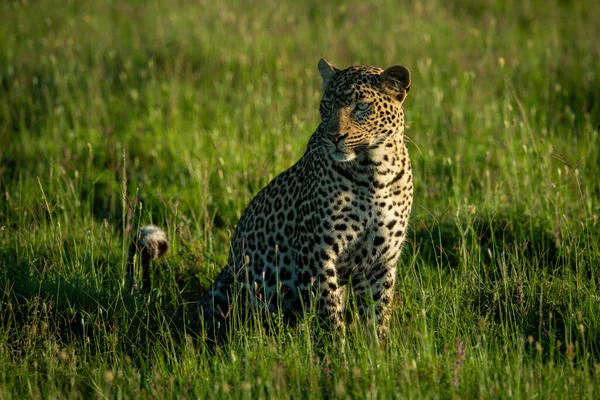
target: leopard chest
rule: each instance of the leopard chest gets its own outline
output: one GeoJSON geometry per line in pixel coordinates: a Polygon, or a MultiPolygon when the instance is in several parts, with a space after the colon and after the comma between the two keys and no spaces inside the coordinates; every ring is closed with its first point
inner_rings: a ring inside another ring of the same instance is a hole
{"type": "Polygon", "coordinates": [[[342,173],[338,177],[326,178],[329,183],[328,189],[321,192],[325,199],[321,204],[322,234],[330,256],[336,260],[337,269],[342,282],[355,273],[369,273],[369,268],[378,265],[392,263],[397,260],[404,238],[412,200],[412,188],[409,170],[402,171],[398,170],[390,177],[381,178],[369,173],[352,175],[352,179],[342,173]],[[401,177],[394,181],[395,175],[400,173],[401,177]]]}

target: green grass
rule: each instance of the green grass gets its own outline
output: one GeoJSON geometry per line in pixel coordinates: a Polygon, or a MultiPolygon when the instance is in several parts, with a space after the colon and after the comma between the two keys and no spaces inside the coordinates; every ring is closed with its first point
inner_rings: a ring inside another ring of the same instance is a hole
{"type": "Polygon", "coordinates": [[[0,3],[0,398],[60,397],[341,398],[531,398],[600,398],[600,46],[599,3],[595,1],[459,1],[377,2],[272,1],[253,2],[155,1],[20,1],[0,3]],[[227,345],[213,350],[187,337],[186,309],[226,262],[229,238],[247,203],[268,181],[297,161],[319,120],[320,79],[315,65],[322,55],[341,68],[357,63],[389,66],[402,63],[412,70],[412,87],[406,105],[411,155],[415,172],[415,204],[397,286],[397,298],[387,347],[372,340],[370,324],[352,323],[343,352],[311,333],[311,317],[294,329],[276,324],[269,332],[243,325],[227,345]],[[127,290],[125,275],[129,238],[138,226],[152,222],[166,228],[173,244],[169,255],[158,267],[153,292],[133,297],[127,290]]]}

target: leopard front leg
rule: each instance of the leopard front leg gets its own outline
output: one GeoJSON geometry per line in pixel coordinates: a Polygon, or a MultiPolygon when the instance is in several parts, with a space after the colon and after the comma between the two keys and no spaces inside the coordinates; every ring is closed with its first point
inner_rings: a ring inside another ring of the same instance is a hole
{"type": "Polygon", "coordinates": [[[316,271],[315,275],[317,283],[318,314],[321,320],[323,325],[329,325],[332,330],[337,333],[343,333],[345,326],[343,320],[344,304],[340,289],[337,274],[333,262],[327,262],[321,266],[320,271],[316,271]]]}
{"type": "Polygon", "coordinates": [[[343,290],[340,285],[337,267],[339,262],[339,258],[344,248],[344,244],[332,236],[332,223],[328,213],[315,214],[311,210],[320,208],[318,204],[313,204],[308,200],[301,209],[302,220],[299,225],[298,234],[295,238],[294,247],[297,251],[297,267],[299,271],[299,285],[305,309],[315,306],[321,327],[331,331],[336,338],[341,338],[341,343],[345,343],[345,327],[343,319],[345,302],[344,301],[343,290]]]}
{"type": "Polygon", "coordinates": [[[343,319],[344,309],[343,291],[339,284],[334,259],[324,250],[320,250],[311,261],[306,255],[301,258],[301,272],[299,275],[301,282],[299,286],[301,290],[305,309],[315,306],[321,327],[341,336],[342,342],[345,335],[345,327],[343,319]]]}
{"type": "Polygon", "coordinates": [[[381,340],[386,340],[391,312],[391,306],[394,294],[394,288],[397,270],[395,266],[389,267],[382,263],[377,263],[367,273],[360,276],[354,276],[352,280],[353,291],[358,305],[358,310],[361,316],[368,318],[373,318],[378,327],[378,335],[381,340]]]}

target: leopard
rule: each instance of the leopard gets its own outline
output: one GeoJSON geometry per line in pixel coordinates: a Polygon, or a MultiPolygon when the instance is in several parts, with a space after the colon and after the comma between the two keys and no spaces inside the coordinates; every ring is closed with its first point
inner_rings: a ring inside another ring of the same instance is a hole
{"type": "MultiPolygon", "coordinates": [[[[320,123],[308,141],[304,154],[294,165],[277,176],[252,199],[243,213],[232,236],[227,263],[195,306],[196,329],[207,330],[212,339],[222,337],[231,323],[231,310],[235,301],[241,301],[254,309],[281,316],[291,325],[312,306],[321,326],[335,333],[344,332],[348,292],[352,293],[352,304],[360,317],[374,321],[378,336],[385,338],[388,331],[400,256],[407,233],[413,198],[412,168],[406,144],[404,103],[411,85],[409,69],[399,64],[385,69],[367,65],[356,65],[340,70],[322,57],[317,64],[322,83],[322,96],[319,107],[320,123]]],[[[134,241],[133,252],[139,252],[146,263],[162,256],[168,250],[168,238],[161,228],[151,225],[140,228],[134,241]]]]}

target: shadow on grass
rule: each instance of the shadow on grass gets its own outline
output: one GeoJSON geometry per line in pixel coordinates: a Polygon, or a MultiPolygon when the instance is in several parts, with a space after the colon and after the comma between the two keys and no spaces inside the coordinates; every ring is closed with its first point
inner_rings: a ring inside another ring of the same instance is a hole
{"type": "Polygon", "coordinates": [[[493,216],[473,215],[464,220],[418,221],[413,223],[413,229],[406,254],[407,259],[417,259],[417,268],[433,267],[444,274],[460,293],[461,309],[465,311],[463,318],[472,318],[471,326],[489,322],[502,329],[507,328],[521,339],[530,338],[541,343],[545,356],[549,355],[547,349],[571,343],[577,338],[583,338],[583,343],[588,343],[590,352],[595,355],[600,355],[600,346],[594,338],[597,333],[596,321],[591,314],[585,322],[583,310],[595,308],[589,294],[597,291],[598,266],[593,263],[593,256],[581,256],[594,248],[589,244],[596,232],[584,229],[566,234],[558,227],[554,229],[537,220],[523,216],[519,217],[498,214],[493,216]]]}
{"type": "MultiPolygon", "coordinates": [[[[182,295],[168,289],[133,296],[118,282],[107,282],[104,287],[96,288],[88,282],[78,279],[63,279],[58,274],[42,273],[30,262],[17,262],[17,256],[5,253],[3,257],[6,268],[0,276],[0,284],[3,289],[0,298],[0,323],[4,328],[10,352],[17,358],[26,354],[44,353],[41,348],[46,348],[49,341],[65,347],[76,344],[89,348],[92,354],[105,354],[112,351],[129,356],[134,362],[144,364],[157,343],[174,342],[181,343],[189,332],[187,319],[193,302],[182,300],[182,295]]],[[[184,295],[191,296],[190,290],[184,290],[184,295]]]]}
{"type": "Polygon", "coordinates": [[[418,253],[418,257],[426,263],[442,268],[479,267],[486,268],[493,264],[498,257],[509,252],[518,252],[526,262],[537,265],[542,268],[550,268],[566,260],[560,254],[558,233],[553,233],[541,226],[540,222],[522,218],[517,218],[498,215],[492,217],[476,215],[471,219],[467,220],[419,221],[413,222],[412,243],[409,247],[408,253],[416,249],[418,253]]]}

